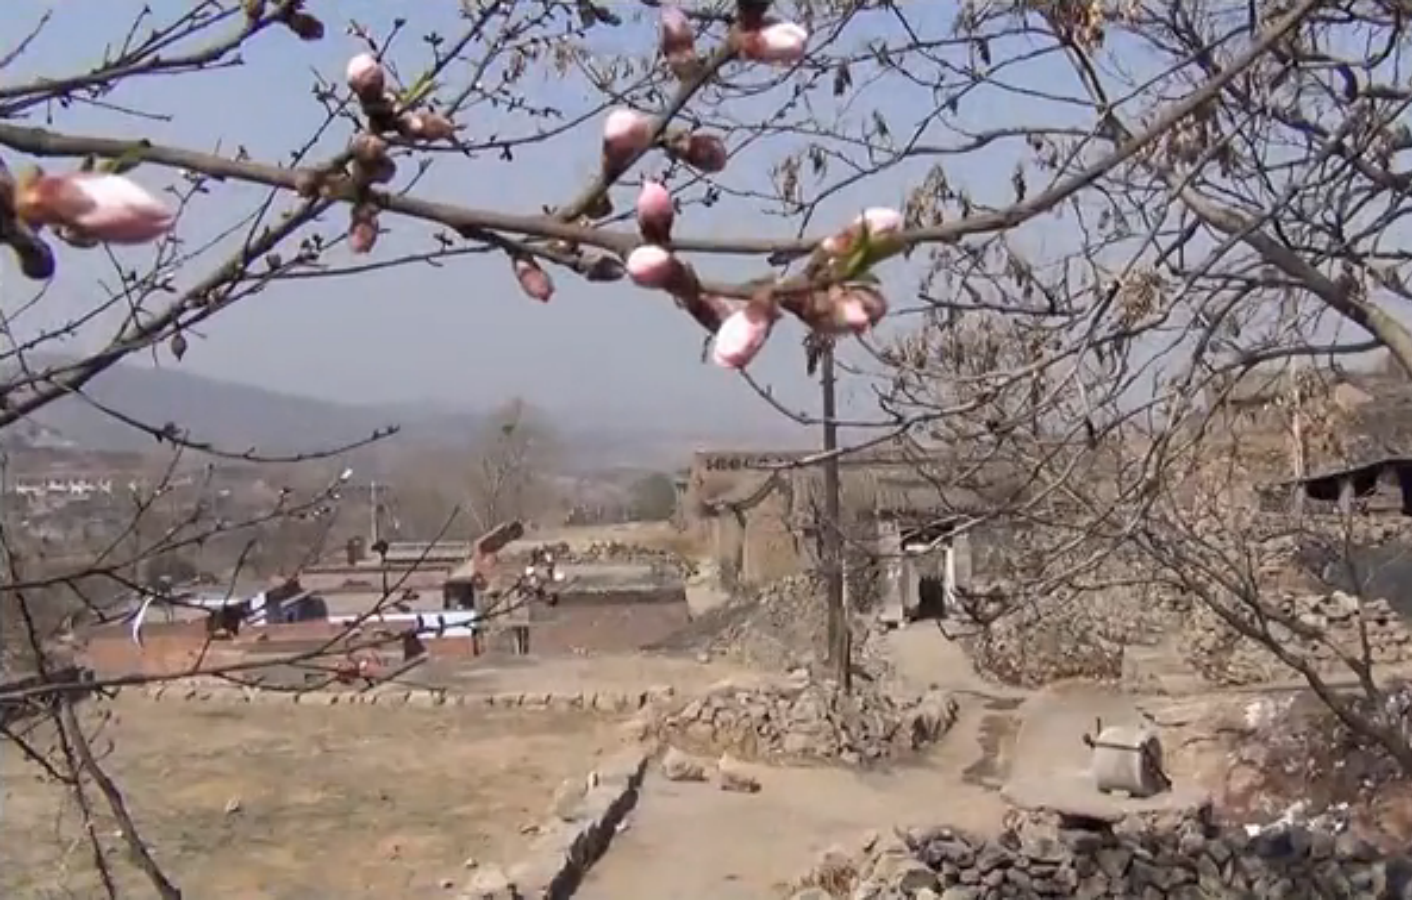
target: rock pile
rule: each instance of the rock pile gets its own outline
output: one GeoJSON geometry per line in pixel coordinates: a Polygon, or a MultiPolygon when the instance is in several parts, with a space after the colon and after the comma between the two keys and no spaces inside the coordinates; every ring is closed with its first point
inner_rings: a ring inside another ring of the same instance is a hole
{"type": "MultiPolygon", "coordinates": [[[[1246,737],[1231,749],[1220,807],[1228,814],[1238,815],[1241,821],[1294,822],[1312,818],[1335,828],[1347,827],[1363,838],[1388,848],[1412,846],[1412,783],[1403,776],[1402,768],[1382,745],[1353,731],[1311,693],[1253,698],[1245,708],[1242,724],[1246,737]]],[[[1343,696],[1353,719],[1379,725],[1412,742],[1412,685],[1394,682],[1382,685],[1383,696],[1371,699],[1350,693],[1343,696]]]]}
{"type": "Polygon", "coordinates": [[[1293,828],[1251,834],[1215,828],[1202,816],[1176,822],[1135,824],[1111,830],[1062,829],[1032,819],[990,840],[946,827],[919,829],[886,838],[868,837],[858,855],[831,849],[803,881],[793,900],[924,898],[931,900],[990,900],[994,898],[1151,898],[1249,897],[1270,900],[1278,898],[1412,897],[1412,857],[1382,857],[1373,847],[1353,837],[1293,828]]]}
{"type": "Polygon", "coordinates": [[[761,761],[808,761],[862,765],[901,758],[936,742],[953,724],[957,707],[950,698],[936,693],[900,699],[860,681],[847,695],[830,682],[812,680],[802,674],[785,680],[745,684],[721,683],[706,694],[657,713],[651,729],[660,740],[695,753],[714,756],[726,751],[743,759],[761,761]]]}
{"type": "MultiPolygon", "coordinates": [[[[806,574],[787,577],[752,588],[749,594],[737,597],[698,616],[686,627],[654,649],[702,653],[739,663],[749,668],[784,672],[801,667],[820,666],[827,657],[827,615],[824,584],[817,576],[806,574]]],[[[854,621],[854,662],[876,675],[873,651],[860,622],[854,621]]]]}
{"type": "MultiPolygon", "coordinates": [[[[1360,609],[1374,663],[1399,663],[1412,660],[1412,634],[1384,599],[1361,602],[1351,595],[1336,591],[1328,594],[1286,595],[1271,610],[1291,618],[1321,636],[1317,640],[1304,640],[1277,623],[1270,623],[1271,632],[1283,646],[1296,649],[1306,659],[1320,666],[1339,665],[1336,647],[1356,658],[1361,658],[1360,609]]],[[[1187,620],[1184,638],[1184,652],[1204,678],[1223,684],[1251,684],[1288,674],[1288,669],[1259,644],[1240,635],[1208,609],[1199,605],[1187,620]]]]}

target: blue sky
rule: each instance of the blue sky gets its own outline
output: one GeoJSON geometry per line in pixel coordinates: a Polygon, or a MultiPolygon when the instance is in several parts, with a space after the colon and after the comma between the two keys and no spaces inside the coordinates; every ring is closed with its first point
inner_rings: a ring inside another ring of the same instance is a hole
{"type": "MultiPolygon", "coordinates": [[[[197,373],[344,401],[419,401],[466,408],[485,408],[514,393],[553,409],[575,408],[593,415],[736,431],[777,416],[732,374],[701,362],[702,333],[664,297],[625,284],[589,285],[557,272],[558,296],[546,307],[522,298],[502,257],[471,257],[435,269],[421,268],[281,285],[220,315],[193,339],[184,366],[197,373]]],[[[345,62],[359,45],[343,31],[353,18],[382,33],[395,15],[409,17],[408,34],[393,57],[407,71],[428,59],[415,37],[435,30],[448,37],[456,33],[455,2],[315,1],[309,5],[330,26],[325,41],[306,45],[285,32],[263,35],[244,51],[245,66],[210,73],[132,80],[107,100],[170,118],[154,122],[81,105],[53,112],[52,128],[75,133],[128,135],[196,148],[244,146],[260,160],[282,160],[322,116],[310,91],[313,71],[340,83],[345,62]]],[[[597,167],[599,118],[508,165],[495,159],[439,158],[416,192],[479,207],[527,211],[570,198],[597,167]]],[[[122,33],[142,3],[119,0],[61,3],[7,0],[7,41],[14,41],[50,6],[55,17],[26,55],[2,74],[7,82],[82,70],[101,58],[104,43],[122,33]]],[[[86,310],[95,279],[114,280],[102,252],[64,252],[60,278],[20,328],[51,326],[86,310]]],[[[790,407],[813,408],[817,391],[804,377],[798,325],[787,323],[751,371],[790,407]]],[[[879,108],[900,134],[936,106],[929,94],[886,79],[857,93],[845,115],[856,121],[879,108]]],[[[696,235],[789,234],[790,223],[760,215],[744,201],[731,201],[710,212],[694,209],[679,220],[678,231],[696,235]]],[[[826,224],[843,223],[864,205],[898,205],[932,160],[880,175],[829,204],[826,224]]],[[[977,158],[948,158],[948,176],[982,199],[1002,204],[1016,156],[1002,146],[977,158]]],[[[186,235],[215,231],[259,197],[255,192],[216,186],[184,226],[186,235]]],[[[558,78],[546,70],[524,81],[530,99],[582,111],[592,100],[580,82],[558,78]]],[[[781,141],[751,148],[722,177],[734,187],[761,187],[765,169],[787,149],[781,141]]],[[[605,34],[594,46],[614,51],[651,46],[655,20],[643,20],[605,34]]],[[[425,247],[428,229],[389,218],[379,252],[425,247]]],[[[700,268],[711,276],[745,278],[763,273],[762,264],[732,256],[704,260],[700,268]]],[[[1028,118],[1029,103],[1014,97],[1004,109],[976,109],[974,126],[1028,118]]],[[[892,263],[880,275],[900,306],[916,286],[905,263],[892,263]]],[[[473,114],[459,119],[473,137],[498,128],[523,134],[524,120],[513,126],[473,114]]],[[[848,44],[891,35],[881,19],[864,17],[848,44]]],[[[862,415],[868,407],[866,385],[845,385],[849,408],[862,415]]],[[[154,188],[172,182],[173,172],[144,166],[136,176],[154,188]]],[[[178,0],[150,0],[159,22],[188,6],[178,0]]],[[[938,4],[938,13],[922,20],[939,34],[950,24],[950,4],[938,4]]],[[[21,281],[6,277],[6,307],[23,301],[21,281]]],[[[735,112],[743,120],[777,102],[778,94],[735,112]]],[[[74,348],[99,343],[107,331],[88,329],[74,348]]],[[[347,138],[347,126],[338,126],[326,149],[337,150],[347,138]]],[[[1055,65],[1056,90],[1073,91],[1064,69],[1055,65]]],[[[633,193],[624,187],[613,194],[620,209],[630,205],[633,193]]],[[[1047,232],[1025,238],[1042,249],[1047,232]]],[[[1023,80],[1045,75],[1044,67],[1032,67],[1023,80]]],[[[613,4],[636,16],[637,4],[613,4]]],[[[645,172],[660,170],[661,161],[649,160],[645,172]]],[[[326,231],[345,220],[341,210],[326,231]]],[[[451,74],[454,89],[465,67],[451,74]]],[[[736,69],[733,78],[759,77],[736,69]]],[[[824,91],[814,101],[832,103],[824,91]]]]}

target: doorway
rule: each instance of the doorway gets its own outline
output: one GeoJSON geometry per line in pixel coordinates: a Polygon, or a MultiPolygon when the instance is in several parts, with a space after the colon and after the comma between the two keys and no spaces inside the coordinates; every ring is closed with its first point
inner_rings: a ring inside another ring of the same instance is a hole
{"type": "Polygon", "coordinates": [[[912,616],[917,619],[945,620],[960,610],[957,600],[957,551],[954,521],[945,521],[905,530],[901,536],[903,578],[915,587],[911,593],[917,600],[912,616]]]}

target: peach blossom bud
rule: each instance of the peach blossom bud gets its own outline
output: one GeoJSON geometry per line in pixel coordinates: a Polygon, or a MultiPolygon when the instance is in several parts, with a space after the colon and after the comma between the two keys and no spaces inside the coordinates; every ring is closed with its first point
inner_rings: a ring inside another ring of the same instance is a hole
{"type": "Polygon", "coordinates": [[[885,243],[904,229],[904,219],[901,213],[891,208],[868,208],[843,231],[824,239],[821,243],[821,249],[830,256],[844,256],[853,250],[862,233],[866,229],[871,243],[885,243]]]}
{"type": "Polygon", "coordinates": [[[398,121],[398,128],[407,138],[430,142],[440,140],[451,140],[455,137],[456,127],[450,119],[437,113],[427,112],[407,112],[398,121]]]}
{"type": "Polygon", "coordinates": [[[894,236],[902,231],[904,227],[904,218],[901,212],[890,208],[867,208],[858,219],[867,228],[870,238],[876,239],[894,236]]]}
{"type": "Polygon", "coordinates": [[[667,151],[670,156],[701,172],[710,174],[722,171],[726,166],[728,159],[728,151],[723,141],[715,135],[703,133],[682,134],[678,133],[668,142],[667,151]]]}
{"type": "Polygon", "coordinates": [[[631,110],[617,109],[609,114],[604,123],[603,156],[605,169],[612,174],[620,174],[634,156],[649,146],[654,129],[654,122],[651,117],[631,110]]]}
{"type": "Polygon", "coordinates": [[[851,284],[831,288],[828,295],[828,311],[824,321],[816,324],[816,330],[832,333],[846,333],[863,334],[877,324],[887,313],[888,305],[884,296],[878,291],[866,285],[851,284]]]}
{"type": "Polygon", "coordinates": [[[514,260],[514,272],[519,285],[524,293],[531,298],[541,302],[547,302],[552,298],[554,291],[554,286],[551,278],[543,269],[532,260],[524,258],[514,260]]]}
{"type": "Polygon", "coordinates": [[[653,243],[664,243],[669,240],[675,214],[674,202],[669,192],[660,182],[646,179],[643,183],[636,204],[636,213],[640,231],[644,238],[653,243]]]}
{"type": "Polygon", "coordinates": [[[673,283],[680,271],[680,263],[670,252],[658,245],[645,244],[634,249],[627,258],[626,266],[629,277],[640,287],[658,289],[664,289],[673,283]]]}
{"type": "Polygon", "coordinates": [[[771,332],[774,318],[769,309],[752,303],[737,310],[725,318],[715,335],[713,349],[713,360],[718,366],[734,369],[743,369],[750,363],[764,346],[771,332]]]}
{"type": "Polygon", "coordinates": [[[349,143],[349,151],[358,162],[369,165],[375,164],[379,160],[386,157],[388,146],[387,142],[377,135],[364,132],[356,135],[349,143]]]}
{"type": "Polygon", "coordinates": [[[386,78],[384,68],[373,54],[361,52],[350,59],[346,68],[346,83],[358,97],[375,100],[380,98],[385,90],[386,78]]]}
{"type": "Polygon", "coordinates": [[[122,175],[83,172],[59,176],[39,175],[17,189],[15,203],[17,216],[30,224],[59,226],[98,241],[116,244],[140,244],[154,240],[169,231],[174,223],[173,215],[164,203],[133,181],[122,175]]]}
{"type": "Polygon", "coordinates": [[[694,40],[695,36],[690,22],[685,14],[677,7],[664,7],[661,14],[660,37],[660,51],[675,76],[682,80],[687,80],[696,75],[699,69],[694,40]]]}
{"type": "Polygon", "coordinates": [[[348,236],[348,244],[352,253],[361,255],[370,252],[375,245],[378,234],[377,225],[375,219],[356,219],[350,225],[348,236]]]}
{"type": "Polygon", "coordinates": [[[660,22],[660,46],[664,57],[679,53],[694,53],[694,32],[687,16],[681,9],[673,6],[662,7],[660,22]]]}
{"type": "Polygon", "coordinates": [[[285,24],[296,36],[305,41],[318,41],[324,36],[325,30],[323,23],[312,15],[302,12],[294,12],[285,17],[285,24]]]}
{"type": "Polygon", "coordinates": [[[742,33],[739,44],[740,53],[744,58],[757,62],[775,64],[789,64],[799,61],[804,56],[809,36],[807,31],[800,25],[790,22],[777,22],[758,29],[742,33]]]}

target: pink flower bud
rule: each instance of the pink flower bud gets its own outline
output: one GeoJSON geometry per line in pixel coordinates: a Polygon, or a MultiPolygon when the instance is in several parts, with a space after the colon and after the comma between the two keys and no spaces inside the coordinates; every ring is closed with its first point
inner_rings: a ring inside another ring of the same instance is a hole
{"type": "Polygon", "coordinates": [[[114,244],[138,244],[150,242],[169,231],[174,223],[173,213],[159,199],[125,176],[99,173],[74,173],[60,176],[39,175],[18,188],[14,205],[19,218],[33,225],[51,225],[67,228],[81,237],[114,244]]]}
{"type": "Polygon", "coordinates": [[[351,139],[349,145],[349,152],[359,162],[370,166],[387,157],[388,145],[385,140],[374,134],[363,132],[351,139]]]}
{"type": "Polygon", "coordinates": [[[772,329],[774,318],[769,308],[752,303],[746,305],[727,316],[714,336],[713,359],[718,366],[734,369],[743,369],[750,363],[764,346],[772,329]]]}
{"type": "Polygon", "coordinates": [[[821,243],[821,249],[830,256],[844,256],[851,252],[865,229],[871,243],[885,243],[898,234],[904,229],[904,219],[902,213],[890,208],[869,208],[853,221],[848,228],[841,232],[824,239],[821,243]]]}
{"type": "Polygon", "coordinates": [[[678,133],[669,140],[666,150],[670,156],[701,172],[710,174],[722,171],[726,166],[728,159],[728,151],[723,141],[715,135],[703,133],[678,133]]]}
{"type": "Polygon", "coordinates": [[[889,308],[886,299],[880,292],[869,286],[860,284],[850,284],[832,287],[827,296],[824,319],[813,324],[816,330],[828,333],[845,333],[862,334],[873,328],[886,314],[889,308]]]}
{"type": "Polygon", "coordinates": [[[348,244],[352,253],[359,255],[368,253],[374,248],[378,235],[377,225],[375,219],[358,219],[351,223],[348,234],[348,244]]]}
{"type": "Polygon", "coordinates": [[[346,83],[359,98],[376,100],[381,97],[385,89],[386,80],[385,71],[376,57],[369,53],[360,53],[349,60],[346,69],[346,83]]]}
{"type": "Polygon", "coordinates": [[[901,212],[890,208],[868,208],[863,212],[858,221],[865,225],[871,238],[876,239],[894,236],[902,231],[904,227],[904,218],[901,212]]]}
{"type": "Polygon", "coordinates": [[[629,277],[640,287],[655,289],[664,289],[673,284],[680,272],[681,264],[671,253],[662,247],[652,244],[644,244],[634,249],[627,258],[626,266],[629,277]]]}
{"type": "Polygon", "coordinates": [[[524,293],[531,298],[538,301],[547,303],[552,297],[554,292],[554,285],[549,275],[538,265],[532,260],[524,258],[514,260],[514,272],[519,285],[524,293]]]}
{"type": "Polygon", "coordinates": [[[698,74],[700,66],[695,49],[693,29],[685,13],[675,7],[664,7],[661,16],[660,41],[660,51],[674,75],[681,80],[687,80],[698,74]]]}
{"type": "Polygon", "coordinates": [[[316,41],[322,39],[325,33],[325,27],[319,19],[307,13],[295,11],[291,13],[284,19],[284,23],[296,36],[305,41],[316,41]]]}
{"type": "Polygon", "coordinates": [[[758,29],[742,33],[739,44],[740,53],[744,58],[757,62],[775,64],[789,64],[799,61],[804,56],[809,36],[806,28],[791,22],[777,22],[758,29]]]}
{"type": "Polygon", "coordinates": [[[619,109],[611,112],[605,120],[603,146],[604,169],[615,175],[620,174],[634,156],[650,145],[655,124],[651,117],[631,110],[619,109]]]}
{"type": "Polygon", "coordinates": [[[675,213],[673,200],[667,189],[658,181],[646,180],[642,185],[636,205],[636,212],[640,231],[645,240],[654,243],[664,243],[669,240],[675,213]]]}
{"type": "Polygon", "coordinates": [[[694,43],[695,35],[689,19],[681,9],[671,6],[662,7],[660,22],[660,48],[664,57],[671,58],[676,55],[694,54],[695,50],[694,43]]]}
{"type": "Polygon", "coordinates": [[[430,142],[455,139],[456,125],[447,117],[436,113],[415,111],[406,113],[398,119],[398,129],[405,136],[412,139],[430,142]]]}

